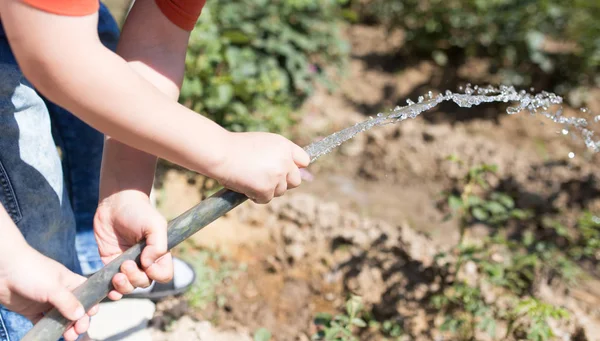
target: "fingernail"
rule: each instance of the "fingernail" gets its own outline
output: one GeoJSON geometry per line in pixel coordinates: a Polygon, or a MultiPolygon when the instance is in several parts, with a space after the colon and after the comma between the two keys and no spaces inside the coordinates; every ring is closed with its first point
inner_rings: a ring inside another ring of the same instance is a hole
{"type": "Polygon", "coordinates": [[[85,314],[85,311],[83,307],[81,306],[76,309],[75,314],[76,318],[79,319],[83,318],[85,314]]]}

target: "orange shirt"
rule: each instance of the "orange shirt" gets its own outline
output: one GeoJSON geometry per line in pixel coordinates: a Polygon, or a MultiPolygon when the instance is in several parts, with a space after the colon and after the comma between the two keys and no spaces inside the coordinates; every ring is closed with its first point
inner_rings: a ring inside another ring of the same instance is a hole
{"type": "MultiPolygon", "coordinates": [[[[162,13],[173,23],[183,29],[188,31],[192,30],[207,0],[155,0],[162,13]]],[[[55,14],[73,16],[79,16],[88,15],[97,12],[99,8],[99,0],[21,0],[25,3],[33,7],[55,14]]]]}

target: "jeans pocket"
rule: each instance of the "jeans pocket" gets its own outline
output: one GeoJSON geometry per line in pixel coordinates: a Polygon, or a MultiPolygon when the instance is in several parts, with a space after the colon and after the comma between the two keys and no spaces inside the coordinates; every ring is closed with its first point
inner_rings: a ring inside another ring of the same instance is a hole
{"type": "Polygon", "coordinates": [[[13,188],[10,181],[8,174],[1,161],[0,162],[0,202],[4,207],[16,225],[22,218],[22,214],[13,188]]]}

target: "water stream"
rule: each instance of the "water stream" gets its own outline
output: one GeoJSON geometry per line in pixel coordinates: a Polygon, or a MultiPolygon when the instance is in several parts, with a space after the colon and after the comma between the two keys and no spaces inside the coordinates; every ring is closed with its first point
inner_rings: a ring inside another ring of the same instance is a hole
{"type": "MultiPolygon", "coordinates": [[[[319,141],[308,146],[306,150],[311,156],[313,161],[328,153],[349,139],[376,126],[400,122],[410,118],[414,119],[422,113],[434,108],[443,102],[453,102],[460,107],[469,108],[485,103],[513,103],[513,106],[507,107],[507,114],[512,115],[522,112],[527,112],[533,115],[539,115],[563,126],[561,132],[565,135],[572,133],[582,138],[587,148],[594,153],[600,152],[600,141],[590,127],[592,122],[600,122],[600,115],[594,116],[585,108],[580,111],[589,117],[569,117],[563,116],[562,97],[545,91],[535,94],[522,90],[518,91],[512,86],[489,87],[468,86],[457,94],[450,91],[434,96],[431,91],[425,96],[419,96],[417,103],[409,99],[406,106],[399,106],[387,113],[381,113],[355,125],[332,134],[319,141]]],[[[571,152],[568,157],[573,158],[575,153],[571,152]]]]}

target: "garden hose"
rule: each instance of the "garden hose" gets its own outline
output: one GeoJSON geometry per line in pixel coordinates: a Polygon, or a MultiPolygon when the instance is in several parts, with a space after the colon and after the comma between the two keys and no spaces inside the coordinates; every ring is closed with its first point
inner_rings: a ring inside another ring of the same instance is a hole
{"type": "MultiPolygon", "coordinates": [[[[201,202],[197,205],[168,223],[168,249],[170,250],[177,245],[248,199],[245,195],[228,190],[223,189],[201,202]]],[[[104,299],[113,288],[111,281],[114,275],[118,273],[123,262],[129,260],[133,260],[140,264],[140,255],[145,245],[144,241],[133,246],[93,275],[84,283],[73,292],[87,311],[104,299]]],[[[25,335],[22,341],[54,341],[59,339],[72,322],[61,315],[56,309],[52,309],[25,335]]],[[[342,143],[350,139],[366,129],[359,124],[335,133],[304,148],[311,158],[311,163],[321,156],[329,152],[342,143]]]]}

